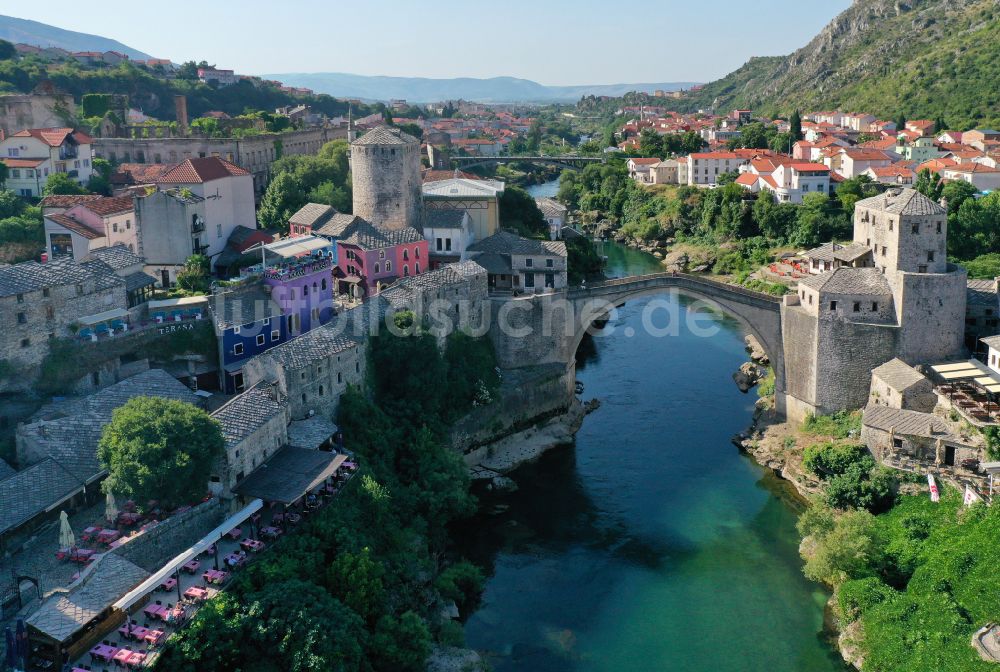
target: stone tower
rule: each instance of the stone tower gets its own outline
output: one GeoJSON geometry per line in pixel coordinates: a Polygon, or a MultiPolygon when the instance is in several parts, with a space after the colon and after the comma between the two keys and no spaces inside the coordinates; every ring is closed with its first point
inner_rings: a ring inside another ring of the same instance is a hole
{"type": "Polygon", "coordinates": [[[421,199],[420,144],[417,139],[395,128],[380,125],[351,143],[351,164],[354,214],[376,225],[396,230],[418,225],[421,199]]]}

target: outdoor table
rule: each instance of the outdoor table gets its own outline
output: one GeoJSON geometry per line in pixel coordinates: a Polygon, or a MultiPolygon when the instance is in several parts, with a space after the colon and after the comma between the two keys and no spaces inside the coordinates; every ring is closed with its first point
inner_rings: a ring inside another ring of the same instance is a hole
{"type": "Polygon", "coordinates": [[[185,613],[183,605],[177,604],[173,609],[165,613],[164,620],[169,623],[180,622],[184,619],[185,613]]]}
{"type": "Polygon", "coordinates": [[[118,530],[102,530],[97,536],[98,542],[102,543],[109,544],[117,540],[121,535],[121,534],[118,530]]]}
{"type": "Polygon", "coordinates": [[[280,528],[270,526],[264,527],[261,531],[262,535],[271,538],[275,538],[282,534],[282,530],[280,528]]]}
{"type": "Polygon", "coordinates": [[[286,513],[285,517],[287,521],[293,524],[297,524],[301,520],[301,516],[296,513],[286,513]]]}
{"type": "Polygon", "coordinates": [[[132,652],[125,662],[127,666],[132,667],[138,667],[143,665],[148,654],[141,652],[132,652]]]}
{"type": "Polygon", "coordinates": [[[232,553],[224,557],[224,561],[227,566],[237,566],[242,565],[245,560],[245,557],[236,553],[232,553]]]}
{"type": "Polygon", "coordinates": [[[190,574],[194,574],[198,570],[200,566],[200,562],[196,560],[190,560],[182,566],[183,570],[190,574]]]}
{"type": "Polygon", "coordinates": [[[159,645],[165,638],[166,632],[159,630],[151,630],[153,629],[147,631],[144,637],[145,641],[154,646],[159,645]]]}
{"type": "Polygon", "coordinates": [[[124,625],[118,629],[119,634],[127,639],[142,640],[149,631],[147,628],[136,625],[128,626],[130,625],[124,625]]]}
{"type": "Polygon", "coordinates": [[[354,470],[358,467],[357,463],[350,461],[345,461],[342,466],[343,466],[348,469],[353,471],[354,470]]]}
{"type": "Polygon", "coordinates": [[[89,549],[74,549],[70,555],[70,560],[74,562],[85,563],[89,561],[96,555],[96,551],[89,549]]]}
{"type": "Polygon", "coordinates": [[[197,601],[206,599],[208,595],[207,589],[201,588],[193,585],[184,592],[184,597],[197,601]]]}
{"type": "Polygon", "coordinates": [[[104,530],[100,527],[96,526],[92,526],[84,529],[81,535],[81,540],[86,541],[90,541],[94,537],[100,534],[104,530]]]}
{"type": "Polygon", "coordinates": [[[161,591],[168,592],[177,586],[177,578],[170,577],[162,582],[159,587],[161,591]]]}
{"type": "Polygon", "coordinates": [[[208,583],[222,583],[227,576],[227,572],[220,570],[216,570],[208,570],[202,574],[202,578],[208,583]]]}
{"type": "Polygon", "coordinates": [[[100,644],[93,647],[89,652],[93,660],[94,659],[99,659],[109,663],[120,650],[116,647],[100,644]]]}
{"type": "Polygon", "coordinates": [[[118,650],[112,658],[113,661],[119,664],[127,664],[128,660],[135,652],[127,648],[123,648],[118,650]]]}
{"type": "Polygon", "coordinates": [[[240,546],[246,550],[252,552],[258,552],[264,548],[264,543],[258,540],[246,538],[240,542],[240,546]]]}
{"type": "Polygon", "coordinates": [[[238,539],[242,534],[241,528],[235,528],[226,533],[226,536],[233,540],[238,539]]]}
{"type": "Polygon", "coordinates": [[[168,610],[163,606],[158,604],[153,604],[151,605],[147,605],[143,610],[146,615],[154,619],[165,619],[168,610]]]}
{"type": "Polygon", "coordinates": [[[123,512],[119,514],[119,522],[125,525],[133,525],[141,519],[141,515],[137,513],[133,512],[123,512]]]}

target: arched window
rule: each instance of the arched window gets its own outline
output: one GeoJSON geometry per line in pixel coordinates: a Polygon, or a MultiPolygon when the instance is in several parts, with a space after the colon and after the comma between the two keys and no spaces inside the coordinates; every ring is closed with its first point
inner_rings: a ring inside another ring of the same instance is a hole
{"type": "Polygon", "coordinates": [[[415,262],[415,274],[420,274],[420,265],[418,261],[416,264],[415,262]]]}
{"type": "Polygon", "coordinates": [[[318,289],[318,287],[317,283],[314,282],[313,285],[313,292],[314,294],[317,293],[318,289]]]}
{"type": "Polygon", "coordinates": [[[405,276],[409,276],[409,269],[408,265],[404,265],[403,270],[404,277],[405,276]]]}
{"type": "Polygon", "coordinates": [[[305,393],[304,393],[300,396],[302,396],[302,402],[303,404],[307,403],[307,397],[305,393]]]}
{"type": "Polygon", "coordinates": [[[376,274],[380,273],[380,266],[377,262],[374,267],[374,273],[376,274]]]}
{"type": "Polygon", "coordinates": [[[319,395],[322,396],[324,395],[324,387],[325,386],[321,385],[319,387],[319,395]]]}
{"type": "Polygon", "coordinates": [[[303,286],[303,295],[304,297],[309,295],[309,288],[308,284],[307,284],[303,286]]]}
{"type": "Polygon", "coordinates": [[[324,292],[327,288],[327,282],[326,278],[323,278],[321,282],[321,288],[324,292]]]}
{"type": "Polygon", "coordinates": [[[403,260],[408,262],[409,258],[408,250],[404,248],[403,251],[403,260]]]}
{"type": "Polygon", "coordinates": [[[385,265],[385,269],[386,273],[391,272],[392,265],[391,267],[391,261],[386,260],[385,265]]]}
{"type": "Polygon", "coordinates": [[[419,247],[416,247],[414,250],[414,254],[416,259],[419,259],[420,257],[420,251],[419,247]]]}

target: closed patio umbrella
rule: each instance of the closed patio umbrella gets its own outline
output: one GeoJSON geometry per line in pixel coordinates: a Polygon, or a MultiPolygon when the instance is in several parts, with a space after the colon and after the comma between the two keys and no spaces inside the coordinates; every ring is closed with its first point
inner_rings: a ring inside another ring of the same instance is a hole
{"type": "Polygon", "coordinates": [[[106,496],[106,507],[105,516],[109,523],[114,523],[118,516],[119,512],[113,493],[109,490],[106,496]]]}
{"type": "Polygon", "coordinates": [[[63,510],[60,514],[60,523],[59,540],[60,548],[75,548],[75,537],[69,522],[67,513],[63,510]]]}
{"type": "Polygon", "coordinates": [[[16,666],[17,661],[16,659],[17,655],[15,639],[14,635],[10,627],[6,626],[4,630],[5,640],[5,658],[7,666],[12,668],[16,666]]]}

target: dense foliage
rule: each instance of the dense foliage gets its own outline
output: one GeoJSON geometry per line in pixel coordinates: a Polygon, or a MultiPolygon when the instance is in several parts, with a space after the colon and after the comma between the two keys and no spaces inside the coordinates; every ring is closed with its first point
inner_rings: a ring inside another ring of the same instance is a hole
{"type": "MultiPolygon", "coordinates": [[[[241,573],[221,598],[209,602],[182,635],[166,647],[157,669],[173,672],[258,670],[411,672],[422,671],[433,640],[460,645],[462,636],[450,623],[438,621],[442,600],[453,600],[464,610],[473,604],[484,582],[479,570],[465,562],[446,562],[448,522],[471,515],[475,508],[464,463],[447,445],[448,423],[479,403],[489,403],[482,393],[495,394],[498,382],[490,342],[452,333],[442,353],[431,336],[416,334],[409,336],[385,334],[372,338],[370,350],[372,399],[352,387],[341,399],[338,423],[363,466],[361,476],[355,477],[333,504],[320,510],[241,573]]],[[[403,315],[396,327],[419,332],[410,315],[403,315]]]]}
{"type": "Polygon", "coordinates": [[[349,180],[348,143],[344,140],[334,140],[324,145],[317,155],[292,155],[283,157],[276,161],[272,168],[272,178],[262,199],[258,213],[258,219],[263,227],[287,233],[289,218],[306,203],[312,202],[330,205],[341,212],[351,212],[351,188],[349,180]]]}
{"type": "Polygon", "coordinates": [[[223,450],[224,442],[219,424],[203,410],[190,404],[165,398],[140,396],[133,398],[113,412],[111,422],[106,425],[98,446],[98,458],[109,473],[108,482],[115,493],[134,500],[141,506],[155,500],[167,509],[200,501],[207,491],[208,476],[215,460],[223,450]]]}

